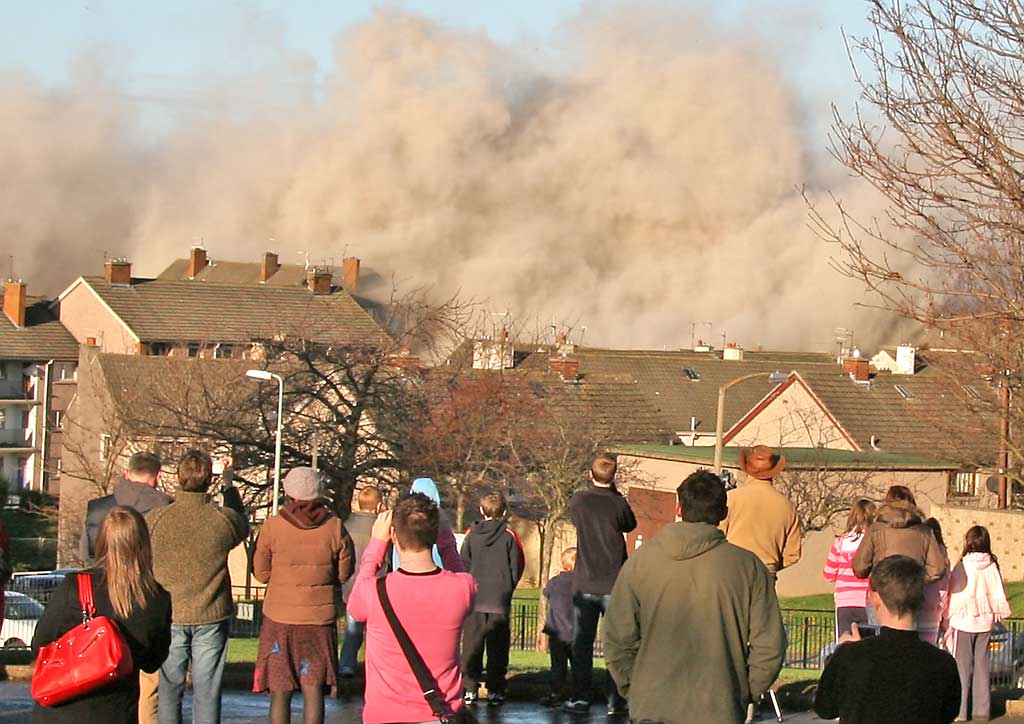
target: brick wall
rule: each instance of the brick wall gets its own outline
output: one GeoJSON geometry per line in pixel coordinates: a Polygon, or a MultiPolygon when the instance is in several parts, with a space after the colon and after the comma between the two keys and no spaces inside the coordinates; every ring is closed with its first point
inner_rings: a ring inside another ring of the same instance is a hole
{"type": "Polygon", "coordinates": [[[1024,581],[1024,511],[1004,511],[952,505],[932,505],[931,513],[941,524],[944,538],[948,548],[952,566],[959,559],[966,531],[973,525],[983,525],[988,529],[992,540],[993,552],[998,557],[1003,578],[1007,581],[1024,581]]]}

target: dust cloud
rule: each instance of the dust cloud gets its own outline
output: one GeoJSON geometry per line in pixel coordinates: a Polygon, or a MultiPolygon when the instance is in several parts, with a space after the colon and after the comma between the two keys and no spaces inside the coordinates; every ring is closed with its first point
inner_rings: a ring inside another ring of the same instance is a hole
{"type": "MultiPolygon", "coordinates": [[[[33,292],[54,292],[80,274],[99,273],[103,253],[131,257],[138,274],[156,273],[200,238],[215,259],[256,259],[263,250],[276,250],[289,262],[335,260],[353,254],[403,287],[422,286],[484,299],[488,308],[521,318],[569,320],[587,327],[585,344],[676,348],[689,345],[692,321],[714,323],[697,328],[698,336],[772,348],[831,349],[833,328],[855,327],[860,340],[876,333],[880,319],[854,307],[861,289],[828,268],[829,249],[807,227],[807,208],[797,188],[837,190],[847,197],[864,195],[824,157],[825,138],[808,131],[807,113],[777,58],[754,37],[691,13],[608,8],[577,18],[559,47],[536,50],[499,45],[482,34],[457,30],[399,10],[382,10],[340,37],[329,82],[316,99],[290,104],[212,102],[150,138],[142,114],[98,58],[85,62],[70,88],[51,90],[16,72],[0,75],[0,159],[6,172],[0,218],[3,275],[9,253],[33,292]]],[[[275,72],[308,83],[309,67],[298,53],[275,72]]]]}

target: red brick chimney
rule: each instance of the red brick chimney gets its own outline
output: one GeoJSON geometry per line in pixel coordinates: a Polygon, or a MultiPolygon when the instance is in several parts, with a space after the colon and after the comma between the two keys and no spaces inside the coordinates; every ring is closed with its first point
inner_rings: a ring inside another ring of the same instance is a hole
{"type": "Polygon", "coordinates": [[[8,279],[4,287],[3,304],[3,310],[5,314],[16,327],[24,327],[26,314],[26,299],[27,293],[25,283],[21,280],[8,279]]]}
{"type": "Polygon", "coordinates": [[[131,283],[131,264],[127,259],[121,258],[108,260],[104,265],[106,281],[111,284],[129,286],[131,283]]]}
{"type": "Polygon", "coordinates": [[[869,360],[856,358],[846,358],[843,363],[843,371],[849,373],[852,379],[859,382],[867,382],[870,378],[870,365],[869,360]]]}
{"type": "Polygon", "coordinates": [[[277,272],[280,267],[278,260],[278,254],[270,251],[264,253],[261,263],[259,281],[264,284],[277,272]]]}
{"type": "Polygon", "coordinates": [[[358,291],[360,272],[360,259],[356,257],[345,257],[342,263],[342,279],[344,288],[350,292],[354,292],[358,291]]]}
{"type": "Polygon", "coordinates": [[[570,382],[574,382],[578,381],[580,364],[579,360],[562,357],[552,357],[550,361],[550,366],[551,372],[559,375],[563,381],[570,382]]]}
{"type": "Polygon", "coordinates": [[[208,266],[208,259],[206,250],[202,247],[198,246],[191,247],[188,269],[188,275],[190,279],[194,279],[200,272],[208,266]]]}
{"type": "Polygon", "coordinates": [[[307,287],[315,294],[330,294],[332,290],[332,282],[333,276],[330,269],[322,267],[311,267],[307,272],[307,287]]]}

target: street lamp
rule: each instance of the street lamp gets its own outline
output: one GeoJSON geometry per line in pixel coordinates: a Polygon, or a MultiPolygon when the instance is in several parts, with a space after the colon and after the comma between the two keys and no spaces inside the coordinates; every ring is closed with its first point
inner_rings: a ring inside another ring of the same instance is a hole
{"type": "MultiPolygon", "coordinates": [[[[722,466],[725,402],[728,389],[743,382],[753,379],[763,378],[767,375],[763,371],[742,376],[727,383],[719,388],[716,423],[716,431],[714,461],[713,469],[716,475],[720,475],[722,466]]],[[[785,381],[789,376],[779,370],[767,374],[768,381],[776,385],[785,381]]]]}
{"type": "Polygon", "coordinates": [[[272,514],[276,515],[278,511],[278,502],[280,491],[283,414],[283,391],[284,387],[282,377],[269,371],[258,369],[250,369],[245,372],[246,376],[261,382],[276,380],[278,384],[278,402],[275,458],[274,481],[272,505],[272,514]]]}

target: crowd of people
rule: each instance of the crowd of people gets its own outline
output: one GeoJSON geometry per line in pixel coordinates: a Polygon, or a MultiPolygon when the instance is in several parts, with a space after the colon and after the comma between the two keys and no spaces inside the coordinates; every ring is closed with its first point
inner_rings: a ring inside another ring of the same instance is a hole
{"type": "MultiPolygon", "coordinates": [[[[337,694],[339,679],[357,675],[359,650],[365,642],[364,723],[463,721],[476,705],[502,706],[507,692],[512,595],[527,566],[522,543],[508,523],[508,502],[500,491],[479,498],[479,518],[458,543],[432,480],[421,478],[389,508],[381,490],[368,486],[356,491],[354,510],[344,523],[334,512],[316,470],[299,466],[284,478],[285,505],[261,524],[251,561],[252,576],[267,585],[252,690],[268,693],[270,724],[289,723],[294,693],[301,692],[304,724],[323,724],[325,693],[337,694]],[[338,599],[345,605],[344,642],[338,654],[338,599]]],[[[594,647],[602,617],[607,713],[649,723],[748,721],[782,669],[787,643],[775,585],[778,573],[800,560],[803,534],[794,505],[772,484],[786,462],[769,447],[756,446],[739,454],[740,485],[730,490],[714,472],[698,469],[676,489],[676,520],[628,556],[625,537],[638,523],[626,496],[616,487],[617,464],[613,455],[598,456],[589,471],[590,484],[573,495],[568,510],[576,529],[576,545],[560,551],[561,570],[543,589],[551,673],[546,703],[572,713],[589,713],[594,697],[594,647]]],[[[33,651],[54,641],[82,620],[76,585],[82,575],[92,580],[96,611],[117,621],[130,648],[136,674],[60,706],[35,705],[32,721],[180,723],[187,674],[191,669],[194,724],[220,722],[222,683],[232,606],[228,553],[249,536],[249,523],[240,497],[228,480],[215,487],[212,458],[192,449],[178,462],[174,497],[156,490],[162,463],[153,453],[135,453],[111,494],[88,503],[80,553],[89,566],[68,576],[54,593],[35,631],[33,651]]],[[[824,578],[835,582],[836,650],[823,671],[814,705],[819,715],[850,723],[979,721],[989,717],[989,639],[994,624],[1011,613],[987,529],[976,525],[967,532],[959,560],[952,568],[937,520],[924,518],[910,490],[894,485],[881,504],[856,500],[825,561],[824,578]]]]}

